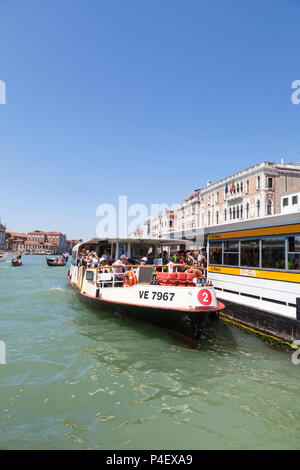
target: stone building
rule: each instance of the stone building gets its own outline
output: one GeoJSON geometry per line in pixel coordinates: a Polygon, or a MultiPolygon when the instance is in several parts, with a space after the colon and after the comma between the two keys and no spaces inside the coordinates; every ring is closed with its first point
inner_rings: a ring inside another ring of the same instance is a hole
{"type": "Polygon", "coordinates": [[[0,220],[0,251],[5,249],[5,239],[6,227],[5,225],[1,223],[1,218],[0,220]]]}

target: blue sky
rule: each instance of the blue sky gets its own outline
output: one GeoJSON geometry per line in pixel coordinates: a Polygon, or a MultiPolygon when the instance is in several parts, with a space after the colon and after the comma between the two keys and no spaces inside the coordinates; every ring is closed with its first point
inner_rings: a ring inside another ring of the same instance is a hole
{"type": "Polygon", "coordinates": [[[99,217],[95,216],[97,206],[102,203],[117,204],[119,195],[128,195],[128,204],[179,203],[195,189],[206,185],[208,179],[215,181],[260,161],[300,161],[300,105],[292,105],[292,81],[299,79],[300,4],[299,0],[150,0],[0,0],[0,80],[5,81],[7,89],[6,104],[0,106],[0,217],[9,230],[25,232],[36,229],[62,231],[72,238],[94,236],[99,217]]]}

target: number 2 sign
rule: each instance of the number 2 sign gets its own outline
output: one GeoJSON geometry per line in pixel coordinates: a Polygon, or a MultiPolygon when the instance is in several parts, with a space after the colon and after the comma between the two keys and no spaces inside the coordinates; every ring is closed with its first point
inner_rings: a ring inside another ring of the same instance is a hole
{"type": "Polygon", "coordinates": [[[202,289],[198,292],[197,297],[197,298],[200,304],[206,306],[210,305],[212,302],[212,297],[211,292],[207,289],[202,289]]]}

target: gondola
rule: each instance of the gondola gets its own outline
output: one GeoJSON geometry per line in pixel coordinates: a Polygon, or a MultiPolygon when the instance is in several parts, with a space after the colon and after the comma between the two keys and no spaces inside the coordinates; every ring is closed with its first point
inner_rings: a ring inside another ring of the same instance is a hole
{"type": "Polygon", "coordinates": [[[19,258],[15,258],[17,259],[12,259],[12,265],[15,266],[21,266],[22,264],[22,260],[19,258]]]}
{"type": "Polygon", "coordinates": [[[49,266],[66,266],[67,263],[66,262],[61,260],[58,258],[51,258],[53,259],[46,258],[47,264],[49,266]]]}

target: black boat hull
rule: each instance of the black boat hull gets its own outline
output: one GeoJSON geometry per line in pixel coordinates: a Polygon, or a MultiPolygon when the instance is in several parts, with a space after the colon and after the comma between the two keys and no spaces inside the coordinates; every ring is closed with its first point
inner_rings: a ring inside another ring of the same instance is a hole
{"type": "Polygon", "coordinates": [[[54,267],[62,266],[66,266],[67,263],[66,262],[62,263],[55,262],[55,260],[53,260],[47,259],[47,265],[50,266],[56,266],[54,267]]]}
{"type": "Polygon", "coordinates": [[[12,265],[15,266],[21,266],[22,265],[22,261],[14,260],[12,260],[12,265]]]}
{"type": "Polygon", "coordinates": [[[163,329],[193,349],[197,348],[203,329],[205,323],[209,316],[217,313],[225,307],[221,303],[217,309],[195,310],[180,310],[161,308],[142,305],[128,304],[117,302],[106,301],[105,299],[95,298],[81,293],[77,286],[70,282],[80,300],[81,301],[101,311],[120,314],[139,322],[150,324],[163,329]]]}

